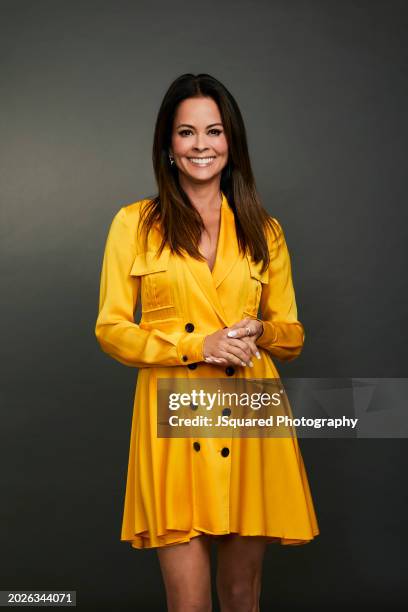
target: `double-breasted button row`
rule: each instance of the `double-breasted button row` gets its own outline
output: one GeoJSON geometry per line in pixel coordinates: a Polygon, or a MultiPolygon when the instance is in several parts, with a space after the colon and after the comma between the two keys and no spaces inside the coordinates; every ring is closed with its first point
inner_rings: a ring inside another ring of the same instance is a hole
{"type": "MultiPolygon", "coordinates": [[[[189,322],[185,324],[185,330],[189,333],[193,332],[194,328],[194,324],[190,322],[189,322]]],[[[193,370],[194,369],[197,367],[197,363],[192,363],[187,365],[188,368],[193,370]]],[[[189,356],[183,355],[182,358],[183,361],[187,361],[189,356]]]]}
{"type": "MultiPolygon", "coordinates": [[[[196,369],[198,364],[194,362],[194,363],[187,364],[187,367],[192,370],[196,369]]],[[[183,355],[182,358],[183,361],[188,361],[188,357],[187,355],[183,355]]]]}
{"type": "MultiPolygon", "coordinates": [[[[185,330],[189,333],[193,332],[195,328],[193,323],[189,322],[185,324],[185,330]]],[[[232,366],[226,366],[225,371],[228,376],[232,376],[235,372],[235,368],[232,366]]],[[[187,365],[188,368],[192,370],[196,369],[198,365],[197,363],[192,363],[187,365]]],[[[184,361],[188,361],[188,356],[184,355],[182,357],[183,362],[184,361]]],[[[226,329],[226,327],[223,328],[226,329]]]]}
{"type": "MultiPolygon", "coordinates": [[[[221,454],[223,457],[227,457],[229,455],[230,451],[228,447],[223,447],[221,450],[221,454]]],[[[198,441],[194,441],[193,446],[194,450],[195,450],[198,452],[200,449],[200,444],[198,441]]]]}

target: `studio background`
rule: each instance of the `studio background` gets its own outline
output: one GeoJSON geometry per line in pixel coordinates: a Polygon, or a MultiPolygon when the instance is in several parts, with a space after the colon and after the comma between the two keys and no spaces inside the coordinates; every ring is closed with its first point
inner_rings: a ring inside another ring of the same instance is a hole
{"type": "MultiPolygon", "coordinates": [[[[266,209],[282,223],[290,251],[299,318],[307,331],[302,355],[290,364],[275,362],[283,377],[407,377],[405,324],[407,308],[406,262],[407,224],[407,2],[297,0],[151,3],[143,1],[1,1],[1,87],[1,273],[2,279],[1,390],[2,420],[1,589],[76,590],[79,609],[163,610],[165,601],[155,550],[137,551],[119,540],[127,467],[133,398],[137,372],[102,354],[94,335],[103,251],[110,222],[120,207],[156,193],[151,158],[154,123],[160,102],[170,82],[184,72],[207,72],[222,81],[236,98],[245,119],[254,173],[266,209]]],[[[314,606],[398,607],[407,598],[406,576],[406,439],[334,440],[300,440],[321,532],[314,542],[300,547],[269,545],[265,558],[262,609],[305,609],[314,606]]]]}

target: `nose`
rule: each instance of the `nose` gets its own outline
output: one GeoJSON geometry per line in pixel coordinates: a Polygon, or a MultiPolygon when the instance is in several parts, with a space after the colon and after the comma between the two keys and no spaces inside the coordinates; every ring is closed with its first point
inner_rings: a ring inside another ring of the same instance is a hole
{"type": "Polygon", "coordinates": [[[192,148],[196,151],[199,152],[203,151],[208,150],[208,147],[203,144],[205,143],[201,140],[206,137],[203,135],[197,134],[194,147],[192,148]]]}

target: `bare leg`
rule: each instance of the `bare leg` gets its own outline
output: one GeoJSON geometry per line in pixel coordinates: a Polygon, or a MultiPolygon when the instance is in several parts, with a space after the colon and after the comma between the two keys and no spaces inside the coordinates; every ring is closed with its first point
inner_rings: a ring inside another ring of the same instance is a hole
{"type": "Polygon", "coordinates": [[[217,567],[216,582],[217,592],[222,612],[259,612],[259,602],[261,590],[262,567],[266,544],[266,539],[262,536],[241,536],[237,534],[229,534],[216,539],[217,547],[217,567]]]}
{"type": "Polygon", "coordinates": [[[166,591],[167,607],[168,612],[211,612],[212,608],[211,593],[211,576],[210,565],[211,537],[205,534],[193,537],[189,542],[156,548],[166,591]]]}

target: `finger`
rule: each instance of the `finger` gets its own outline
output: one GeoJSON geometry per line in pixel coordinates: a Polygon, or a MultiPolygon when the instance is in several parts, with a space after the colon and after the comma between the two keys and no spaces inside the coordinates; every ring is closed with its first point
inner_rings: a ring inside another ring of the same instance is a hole
{"type": "Polygon", "coordinates": [[[258,359],[262,359],[257,345],[252,337],[243,337],[241,341],[245,342],[250,347],[251,355],[255,355],[258,359]]]}
{"type": "Polygon", "coordinates": [[[211,356],[205,357],[204,360],[205,361],[209,363],[214,363],[222,365],[227,363],[227,362],[224,358],[216,357],[212,355],[211,356]]]}
{"type": "Polygon", "coordinates": [[[228,354],[232,354],[239,359],[242,363],[242,365],[248,365],[253,366],[251,359],[252,355],[247,344],[239,341],[232,341],[220,346],[220,349],[228,353],[228,354]]]}
{"type": "Polygon", "coordinates": [[[248,365],[247,363],[232,352],[231,352],[227,350],[221,350],[220,348],[220,354],[222,354],[228,361],[228,362],[238,366],[244,366],[248,365]]]}
{"type": "Polygon", "coordinates": [[[252,335],[256,335],[256,331],[255,326],[249,323],[244,327],[242,327],[234,329],[228,332],[227,335],[228,338],[240,338],[247,337],[252,335]]]}
{"type": "Polygon", "coordinates": [[[232,325],[228,327],[224,328],[227,332],[230,330],[234,330],[238,329],[243,328],[249,323],[254,320],[253,318],[249,317],[245,317],[232,325]]]}
{"type": "Polygon", "coordinates": [[[251,348],[248,343],[242,339],[228,338],[221,346],[224,350],[231,351],[230,347],[235,347],[239,350],[239,354],[236,353],[241,359],[247,362],[251,359],[252,353],[253,355],[251,348]]]}

